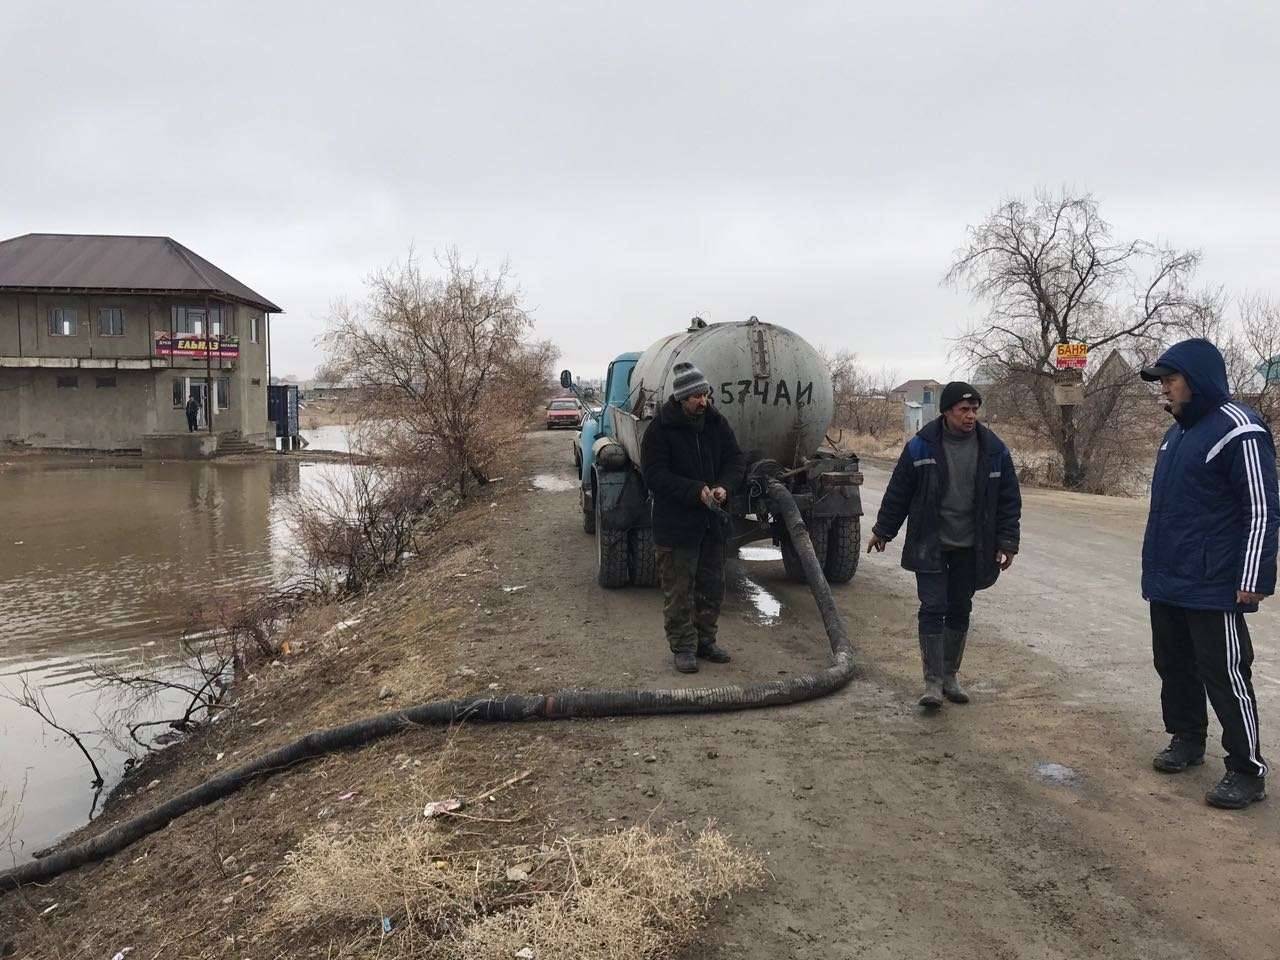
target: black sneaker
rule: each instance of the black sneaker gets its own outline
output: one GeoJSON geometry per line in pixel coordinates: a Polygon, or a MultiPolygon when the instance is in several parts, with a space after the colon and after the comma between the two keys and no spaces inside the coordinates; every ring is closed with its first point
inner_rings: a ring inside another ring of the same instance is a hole
{"type": "Polygon", "coordinates": [[[1201,765],[1204,761],[1205,747],[1203,741],[1194,741],[1175,735],[1168,746],[1153,758],[1153,767],[1160,772],[1171,773],[1179,773],[1191,766],[1201,765]]]}
{"type": "Polygon", "coordinates": [[[713,643],[699,645],[696,656],[714,663],[726,663],[730,661],[731,657],[729,653],[715,643],[713,643]]]}
{"type": "Polygon", "coordinates": [[[1206,794],[1206,802],[1211,806],[1227,809],[1242,809],[1251,804],[1265,799],[1265,778],[1235,771],[1228,770],[1218,784],[1206,794]]]}
{"type": "Polygon", "coordinates": [[[676,670],[683,673],[694,673],[698,672],[699,668],[695,654],[691,651],[682,651],[674,653],[674,662],[676,670]]]}

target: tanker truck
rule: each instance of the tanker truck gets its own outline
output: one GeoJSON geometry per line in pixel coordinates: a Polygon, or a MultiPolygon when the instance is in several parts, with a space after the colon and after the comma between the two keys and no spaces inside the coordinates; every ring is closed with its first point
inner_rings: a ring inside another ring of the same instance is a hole
{"type": "MultiPolygon", "coordinates": [[[[712,324],[695,317],[687,329],[659,340],[641,354],[621,354],[610,366],[605,388],[606,403],[596,417],[584,423],[579,446],[583,527],[596,538],[598,583],[605,588],[657,585],[656,558],[651,524],[652,501],[640,471],[642,437],[670,394],[671,371],[676,362],[691,361],[707,376],[717,410],[728,419],[747,458],[747,473],[725,507],[731,521],[727,547],[732,552],[753,541],[771,540],[780,546],[785,570],[790,579],[804,581],[800,559],[780,518],[771,516],[764,495],[769,478],[780,479],[793,494],[826,577],[830,583],[848,583],[855,574],[859,557],[862,476],[856,456],[838,453],[824,442],[833,413],[833,389],[828,369],[814,348],[793,331],[757,320],[712,324]]],[[[562,371],[561,384],[572,387],[572,373],[562,371]]]]}

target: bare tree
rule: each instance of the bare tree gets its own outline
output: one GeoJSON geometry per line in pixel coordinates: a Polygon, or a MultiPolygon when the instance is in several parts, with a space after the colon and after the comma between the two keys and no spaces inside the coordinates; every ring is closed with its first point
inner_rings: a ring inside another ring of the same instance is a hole
{"type": "Polygon", "coordinates": [[[878,438],[900,432],[902,423],[901,406],[890,401],[889,396],[897,374],[884,368],[874,373],[858,363],[857,355],[847,350],[841,350],[833,354],[820,350],[822,358],[830,372],[832,382],[834,405],[833,426],[857,434],[869,435],[878,438]]]}
{"type": "Polygon", "coordinates": [[[1054,351],[1056,343],[1084,343],[1091,353],[1090,369],[1095,371],[1117,350],[1135,360],[1151,355],[1174,331],[1184,330],[1197,313],[1197,300],[1186,287],[1199,262],[1199,252],[1170,250],[1141,240],[1116,241],[1093,196],[1039,191],[1030,203],[1018,198],[1006,200],[981,224],[969,228],[967,242],[944,277],[944,283],[966,289],[987,305],[987,314],[956,341],[955,352],[966,363],[1010,382],[1026,402],[1025,415],[1034,420],[1061,460],[1063,484],[1069,488],[1087,487],[1095,453],[1128,394],[1115,383],[1085,385],[1085,406],[1059,406],[1055,397],[1054,351]]]}
{"type": "Polygon", "coordinates": [[[372,274],[365,302],[356,306],[338,304],[325,339],[331,366],[346,372],[346,381],[362,388],[362,422],[380,459],[427,468],[465,497],[471,484],[485,484],[495,463],[508,454],[542,401],[557,352],[549,342],[530,342],[532,323],[505,266],[493,275],[463,261],[455,249],[439,260],[441,277],[425,275],[411,252],[407,260],[372,274]]]}

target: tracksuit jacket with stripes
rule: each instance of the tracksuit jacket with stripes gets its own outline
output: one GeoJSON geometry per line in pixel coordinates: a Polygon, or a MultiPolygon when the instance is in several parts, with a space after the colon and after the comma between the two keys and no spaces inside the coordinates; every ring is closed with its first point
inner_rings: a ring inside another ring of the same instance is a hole
{"type": "Polygon", "coordinates": [[[1224,362],[1218,350],[1206,340],[1186,340],[1169,349],[1156,364],[1182,373],[1192,390],[1192,399],[1166,434],[1157,454],[1142,554],[1142,594],[1148,600],[1190,609],[1253,612],[1258,606],[1237,604],[1237,591],[1271,595],[1276,587],[1277,528],[1280,523],[1274,441],[1270,431],[1256,411],[1230,398],[1224,362]]]}

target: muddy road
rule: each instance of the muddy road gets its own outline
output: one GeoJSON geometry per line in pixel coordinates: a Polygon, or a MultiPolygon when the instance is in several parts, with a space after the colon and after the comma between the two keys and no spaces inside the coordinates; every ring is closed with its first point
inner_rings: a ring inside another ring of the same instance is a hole
{"type": "MultiPolygon", "coordinates": [[[[853,583],[837,590],[862,669],[861,678],[835,697],[798,707],[717,716],[610,721],[595,727],[613,761],[581,766],[579,812],[583,818],[717,819],[726,830],[766,852],[774,880],[765,891],[740,898],[719,915],[697,955],[717,957],[952,957],[1275,958],[1280,940],[1280,848],[1274,799],[1241,814],[1210,810],[1201,799],[1222,770],[1214,725],[1207,765],[1175,778],[1155,773],[1149,759],[1164,743],[1137,566],[1145,505],[1141,502],[1027,491],[1022,554],[996,587],[978,596],[964,675],[975,702],[926,717],[913,705],[919,681],[913,578],[898,566],[897,546],[862,562],[853,583]]],[[[572,483],[572,463],[567,435],[532,435],[526,511],[494,518],[502,530],[493,560],[516,591],[506,612],[520,627],[509,666],[539,680],[536,684],[670,686],[768,678],[824,664],[828,647],[807,589],[785,581],[780,560],[732,560],[720,638],[735,660],[688,678],[674,673],[662,637],[659,596],[654,590],[603,591],[594,584],[594,539],[583,533],[572,483]]],[[[1275,609],[1253,618],[1264,753],[1280,756],[1280,672],[1275,609]]],[[[873,515],[888,473],[868,465],[863,506],[873,515]]]]}

